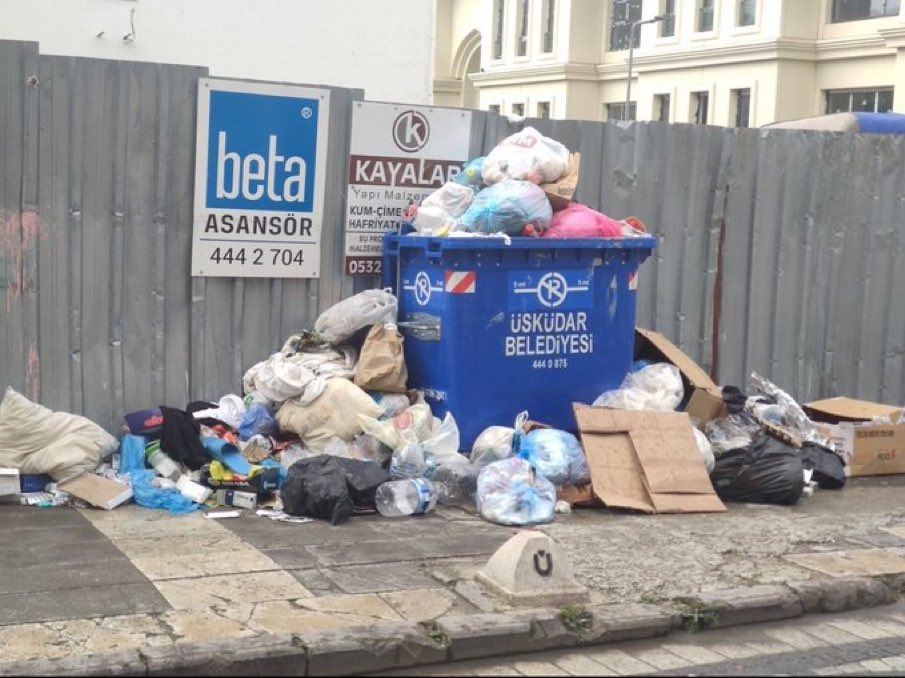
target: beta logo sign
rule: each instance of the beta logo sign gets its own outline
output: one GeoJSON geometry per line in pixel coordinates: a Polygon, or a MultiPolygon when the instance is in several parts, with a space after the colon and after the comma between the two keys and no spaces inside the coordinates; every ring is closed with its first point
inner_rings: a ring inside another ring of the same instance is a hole
{"type": "Polygon", "coordinates": [[[329,107],[329,90],[325,90],[256,82],[201,79],[199,83],[196,159],[195,211],[192,262],[192,275],[246,277],[318,277],[319,271],[329,107]]]}

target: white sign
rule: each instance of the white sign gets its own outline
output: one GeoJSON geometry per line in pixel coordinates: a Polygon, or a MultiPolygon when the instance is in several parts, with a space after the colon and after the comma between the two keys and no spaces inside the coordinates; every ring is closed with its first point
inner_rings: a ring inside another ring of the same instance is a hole
{"type": "Polygon", "coordinates": [[[329,109],[329,90],[266,83],[203,78],[199,80],[198,101],[192,263],[192,275],[201,276],[314,278],[319,276],[329,109]]]}
{"type": "Polygon", "coordinates": [[[381,273],[383,235],[398,230],[400,221],[409,205],[416,204],[457,174],[468,159],[471,123],[471,111],[367,102],[357,102],[353,110],[349,168],[345,244],[346,273],[352,275],[381,273]]]}

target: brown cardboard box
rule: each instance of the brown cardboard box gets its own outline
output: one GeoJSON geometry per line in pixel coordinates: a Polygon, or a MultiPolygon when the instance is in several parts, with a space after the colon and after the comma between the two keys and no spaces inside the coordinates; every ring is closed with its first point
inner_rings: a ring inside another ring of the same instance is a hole
{"type": "Polygon", "coordinates": [[[631,509],[652,513],[720,512],[727,510],[714,491],[697,446],[689,417],[686,413],[620,410],[594,407],[576,403],[573,407],[590,471],[593,494],[607,506],[631,509]]]}
{"type": "Polygon", "coordinates": [[[897,422],[902,412],[901,408],[872,402],[839,397],[807,403],[803,408],[813,420],[824,423],[819,428],[833,439],[838,451],[846,462],[846,474],[852,476],[862,476],[896,474],[905,474],[905,424],[873,424],[869,422],[875,417],[888,416],[892,422],[897,422]]]}
{"type": "Polygon", "coordinates": [[[86,472],[66,480],[58,484],[59,489],[96,507],[108,510],[113,509],[132,498],[132,486],[120,483],[112,479],[86,472]]]}
{"type": "Polygon", "coordinates": [[[569,204],[573,197],[578,185],[580,165],[580,153],[571,153],[569,163],[566,172],[561,178],[554,182],[544,183],[540,186],[546,193],[553,210],[557,210],[565,208],[569,204]]]}
{"type": "Polygon", "coordinates": [[[707,421],[726,415],[721,389],[702,368],[661,333],[636,327],[635,343],[635,358],[670,363],[676,366],[682,375],[685,392],[691,394],[686,409],[689,414],[702,430],[707,421]]]}

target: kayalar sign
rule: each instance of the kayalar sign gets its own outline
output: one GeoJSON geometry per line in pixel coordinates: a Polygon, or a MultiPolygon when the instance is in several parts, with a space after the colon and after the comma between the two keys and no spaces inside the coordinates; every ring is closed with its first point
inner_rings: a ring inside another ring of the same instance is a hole
{"type": "Polygon", "coordinates": [[[329,110],[329,90],[268,83],[204,78],[199,79],[192,263],[192,276],[215,276],[287,278],[314,278],[319,277],[329,110]]]}
{"type": "Polygon", "coordinates": [[[396,232],[407,207],[420,201],[460,172],[468,158],[471,124],[471,111],[358,101],[353,108],[348,184],[345,244],[345,272],[350,275],[379,274],[381,270],[383,237],[389,232],[396,232]]]}

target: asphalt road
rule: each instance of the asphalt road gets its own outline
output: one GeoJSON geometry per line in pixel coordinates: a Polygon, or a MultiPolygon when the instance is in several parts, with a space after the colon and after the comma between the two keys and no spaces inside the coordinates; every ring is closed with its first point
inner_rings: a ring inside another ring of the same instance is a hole
{"type": "Polygon", "coordinates": [[[641,641],[422,667],[412,671],[394,672],[397,676],[605,676],[632,675],[686,676],[731,675],[905,675],[905,602],[892,605],[840,614],[808,616],[795,620],[736,627],[693,634],[675,633],[658,640],[641,641]]]}

